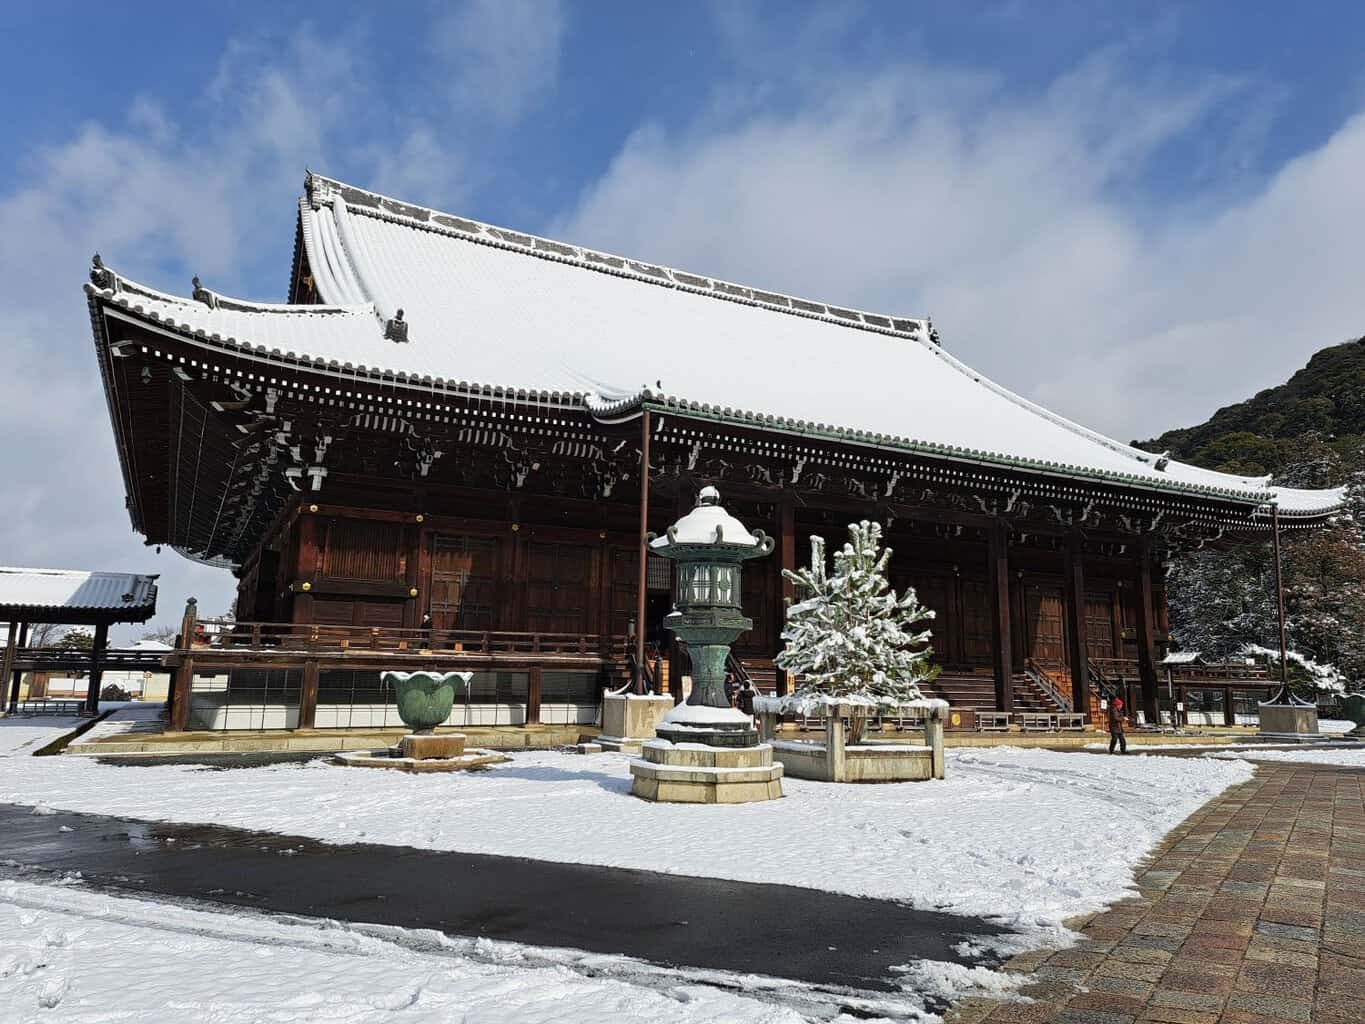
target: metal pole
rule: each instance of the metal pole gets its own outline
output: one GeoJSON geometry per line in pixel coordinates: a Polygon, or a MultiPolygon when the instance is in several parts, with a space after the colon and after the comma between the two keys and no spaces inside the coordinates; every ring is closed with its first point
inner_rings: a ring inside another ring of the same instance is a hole
{"type": "Polygon", "coordinates": [[[1288,703],[1287,654],[1285,615],[1278,513],[1277,502],[1271,501],[1271,509],[1275,578],[1277,601],[1281,678],[1282,688],[1280,696],[1288,703]]]}
{"type": "Polygon", "coordinates": [[[640,504],[640,549],[637,583],[636,631],[635,642],[635,660],[633,684],[633,693],[644,694],[646,690],[644,679],[644,650],[648,546],[645,539],[648,529],[649,478],[650,466],[650,438],[651,412],[646,408],[642,415],[640,504]]]}

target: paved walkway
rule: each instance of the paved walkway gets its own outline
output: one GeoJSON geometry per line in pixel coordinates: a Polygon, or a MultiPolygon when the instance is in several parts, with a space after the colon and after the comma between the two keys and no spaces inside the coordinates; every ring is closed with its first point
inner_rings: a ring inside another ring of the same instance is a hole
{"type": "Polygon", "coordinates": [[[1024,990],[1034,1003],[968,1000],[949,1018],[961,1024],[1047,1022],[1071,1024],[1215,1024],[1359,1024],[1365,1020],[1365,770],[1275,763],[1259,765],[1255,778],[1209,803],[1174,830],[1138,873],[1139,895],[1083,922],[1084,941],[1068,950],[1024,954],[1009,963],[1011,969],[1033,972],[1039,983],[1024,990]]]}

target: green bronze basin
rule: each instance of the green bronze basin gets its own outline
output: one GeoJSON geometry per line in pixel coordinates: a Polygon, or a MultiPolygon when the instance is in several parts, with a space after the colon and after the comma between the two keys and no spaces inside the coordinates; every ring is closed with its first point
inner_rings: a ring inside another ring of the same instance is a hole
{"type": "Polygon", "coordinates": [[[469,672],[386,671],[381,674],[381,682],[394,688],[398,713],[404,724],[417,733],[429,733],[449,718],[458,685],[467,685],[473,673],[469,672]]]}

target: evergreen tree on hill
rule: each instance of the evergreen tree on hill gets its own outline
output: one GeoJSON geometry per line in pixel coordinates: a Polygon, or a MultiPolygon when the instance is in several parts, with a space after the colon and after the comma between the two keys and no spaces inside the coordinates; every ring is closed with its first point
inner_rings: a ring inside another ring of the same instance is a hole
{"type": "MultiPolygon", "coordinates": [[[[1355,688],[1365,684],[1365,342],[1365,338],[1321,350],[1283,385],[1265,390],[1246,401],[1220,409],[1204,424],[1167,432],[1138,446],[1212,469],[1248,475],[1270,475],[1282,486],[1313,488],[1348,485],[1346,508],[1332,528],[1284,535],[1283,566],[1288,644],[1292,651],[1341,671],[1355,688]]],[[[1273,649],[1279,645],[1271,555],[1268,543],[1190,553],[1174,560],[1167,583],[1173,630],[1182,647],[1216,658],[1235,656],[1248,644],[1273,649]]]]}
{"type": "Polygon", "coordinates": [[[1365,338],[1321,349],[1284,384],[1261,391],[1251,399],[1218,410],[1203,424],[1168,431],[1149,441],[1133,442],[1139,447],[1155,452],[1170,451],[1175,458],[1207,468],[1246,475],[1294,473],[1301,464],[1312,463],[1318,468],[1317,477],[1293,484],[1297,486],[1327,486],[1341,483],[1348,472],[1362,467],[1361,451],[1365,444],[1365,338]]]}

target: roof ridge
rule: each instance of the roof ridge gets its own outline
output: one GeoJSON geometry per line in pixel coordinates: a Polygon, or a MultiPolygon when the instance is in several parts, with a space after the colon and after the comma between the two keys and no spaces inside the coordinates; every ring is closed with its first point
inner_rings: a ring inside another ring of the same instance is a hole
{"type": "MultiPolygon", "coordinates": [[[[560,242],[423,207],[311,172],[305,183],[309,201],[316,205],[340,203],[349,212],[410,223],[416,227],[528,254],[657,284],[671,284],[689,290],[786,312],[809,315],[846,326],[863,327],[917,341],[963,375],[1023,409],[1132,461],[1151,466],[1156,456],[1087,427],[1038,404],[977,371],[925,336],[933,327],[927,318],[898,318],[814,302],[605,253],[569,243],[560,242]],[[767,297],[795,304],[786,306],[768,302],[767,297]],[[896,328],[896,322],[914,325],[913,329],[896,328]],[[749,292],[749,297],[730,293],[729,289],[749,292]],[[615,261],[606,265],[595,265],[600,261],[615,261]]],[[[615,412],[641,400],[644,396],[638,393],[623,401],[610,404],[615,412]]],[[[347,251],[347,255],[354,263],[358,254],[347,251]]]]}
{"type": "Polygon", "coordinates": [[[12,566],[0,566],[0,573],[28,573],[54,575],[78,575],[82,576],[95,575],[135,576],[157,578],[159,574],[138,573],[129,571],[111,570],[91,570],[12,566]]]}
{"type": "Polygon", "coordinates": [[[933,331],[931,318],[893,315],[845,307],[715,278],[503,227],[403,201],[309,171],[305,184],[308,200],[315,208],[341,198],[348,212],[396,221],[413,227],[586,269],[793,315],[808,317],[885,335],[924,341],[933,331]]]}
{"type": "MultiPolygon", "coordinates": [[[[373,313],[374,307],[372,302],[353,304],[303,304],[262,302],[234,297],[206,289],[201,290],[212,297],[218,308],[238,312],[323,314],[328,315],[338,314],[373,313]]],[[[86,283],[87,291],[101,292],[111,296],[128,293],[159,301],[189,307],[206,305],[202,300],[160,290],[113,271],[105,265],[112,275],[112,286],[86,283]]]]}

